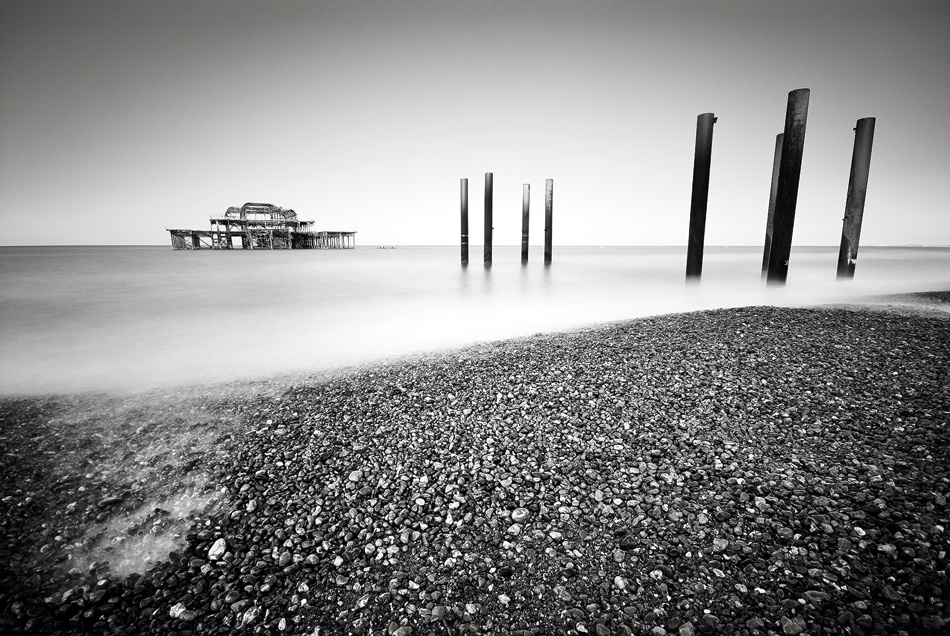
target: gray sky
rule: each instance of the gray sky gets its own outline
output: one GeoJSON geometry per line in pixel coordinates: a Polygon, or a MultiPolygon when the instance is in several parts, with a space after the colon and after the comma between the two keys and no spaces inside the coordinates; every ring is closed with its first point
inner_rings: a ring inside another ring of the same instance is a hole
{"type": "Polygon", "coordinates": [[[696,116],[711,111],[720,119],[715,128],[706,244],[759,245],[764,233],[774,141],[783,126],[788,91],[804,86],[812,89],[794,244],[838,245],[856,119],[877,116],[862,244],[950,244],[950,81],[950,3],[911,1],[581,1],[529,0],[273,2],[238,0],[0,0],[0,244],[169,244],[165,227],[206,228],[208,216],[251,200],[293,208],[322,229],[357,230],[360,244],[455,244],[458,239],[459,177],[469,177],[473,239],[481,236],[483,173],[494,172],[496,244],[520,242],[521,183],[532,183],[532,244],[542,241],[544,178],[555,179],[555,244],[686,244],[696,116]]]}

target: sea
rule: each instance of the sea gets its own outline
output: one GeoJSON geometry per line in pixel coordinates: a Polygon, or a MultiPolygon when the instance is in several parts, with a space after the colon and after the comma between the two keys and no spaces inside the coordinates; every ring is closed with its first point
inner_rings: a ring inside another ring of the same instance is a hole
{"type": "Polygon", "coordinates": [[[459,246],[423,247],[362,246],[347,250],[175,250],[165,246],[55,246],[47,247],[0,247],[0,395],[142,391],[324,371],[396,357],[539,333],[566,330],[646,316],[714,308],[754,305],[795,306],[854,302],[876,295],[950,289],[950,248],[862,247],[853,280],[836,281],[837,247],[793,247],[785,286],[769,286],[761,279],[761,247],[706,247],[701,282],[689,283],[685,280],[686,247],[555,247],[551,266],[542,264],[542,248],[532,246],[528,264],[522,266],[519,246],[495,246],[491,268],[483,266],[481,246],[471,246],[469,266],[461,267],[459,246]]]}

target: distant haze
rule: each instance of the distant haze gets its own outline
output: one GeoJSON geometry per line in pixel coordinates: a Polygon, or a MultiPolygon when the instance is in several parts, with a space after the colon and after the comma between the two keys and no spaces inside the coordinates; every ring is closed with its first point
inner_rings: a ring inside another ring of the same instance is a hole
{"type": "Polygon", "coordinates": [[[205,228],[209,216],[248,201],[269,202],[296,210],[320,229],[357,230],[359,244],[454,244],[458,238],[459,177],[469,178],[473,238],[481,236],[483,174],[494,172],[496,243],[519,243],[522,182],[532,185],[532,243],[542,241],[544,178],[555,179],[555,244],[680,245],[686,244],[696,116],[716,113],[706,244],[759,245],[763,238],[775,135],[782,131],[788,90],[812,89],[794,241],[798,245],[837,245],[840,235],[856,119],[877,117],[862,244],[950,244],[950,130],[949,123],[950,3],[911,1],[595,1],[517,0],[305,1],[3,0],[0,4],[0,244],[169,244],[165,227],[205,228]]]}

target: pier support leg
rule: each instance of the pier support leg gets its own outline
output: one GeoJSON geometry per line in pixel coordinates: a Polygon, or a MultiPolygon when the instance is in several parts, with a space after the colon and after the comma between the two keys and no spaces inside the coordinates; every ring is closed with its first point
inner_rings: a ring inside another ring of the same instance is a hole
{"type": "Polygon", "coordinates": [[[786,282],[792,242],[792,236],[800,178],[808,107],[810,92],[807,88],[792,90],[788,96],[787,108],[773,223],[773,233],[770,251],[767,283],[782,285],[786,282]]]}
{"type": "Polygon", "coordinates": [[[522,227],[521,256],[522,265],[528,263],[529,239],[529,219],[530,197],[530,184],[523,184],[522,227]]]}
{"type": "Polygon", "coordinates": [[[461,233],[461,266],[466,267],[469,262],[469,234],[468,211],[468,179],[463,177],[460,181],[461,233]]]}
{"type": "Polygon", "coordinates": [[[775,149],[774,152],[769,201],[762,264],[762,279],[766,278],[768,271],[769,262],[772,239],[776,196],[781,157],[781,153],[784,135],[783,133],[779,133],[776,137],[775,149]]]}
{"type": "Polygon", "coordinates": [[[691,202],[686,273],[687,279],[700,279],[702,272],[704,243],[712,147],[713,127],[717,120],[713,113],[705,113],[697,116],[697,122],[691,202]]]}
{"type": "Polygon", "coordinates": [[[855,129],[855,137],[846,205],[837,268],[837,279],[853,278],[854,274],[864,210],[875,123],[875,118],[870,117],[858,120],[855,129]]]}
{"type": "Polygon", "coordinates": [[[553,179],[547,179],[545,183],[545,216],[544,239],[544,265],[549,266],[552,261],[553,216],[553,179]]]}
{"type": "Polygon", "coordinates": [[[484,209],[484,267],[491,267],[492,263],[492,258],[493,204],[493,173],[487,172],[485,176],[484,209]]]}

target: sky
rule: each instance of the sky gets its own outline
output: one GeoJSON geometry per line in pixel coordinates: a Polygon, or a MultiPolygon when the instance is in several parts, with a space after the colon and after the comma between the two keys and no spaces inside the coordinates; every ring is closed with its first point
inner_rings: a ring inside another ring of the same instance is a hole
{"type": "Polygon", "coordinates": [[[857,119],[877,117],[861,245],[950,245],[950,1],[628,0],[384,0],[298,1],[199,0],[0,0],[0,245],[107,244],[171,245],[165,228],[208,228],[208,218],[252,200],[292,208],[320,229],[356,231],[361,245],[457,244],[459,237],[459,178],[468,177],[472,244],[481,243],[484,173],[494,176],[494,243],[520,243],[522,183],[532,185],[531,243],[543,243],[544,181],[554,178],[554,243],[564,245],[686,245],[697,115],[715,112],[706,245],[761,245],[764,236],[775,136],[783,130],[788,91],[811,89],[794,238],[795,245],[838,245],[857,119]]]}

